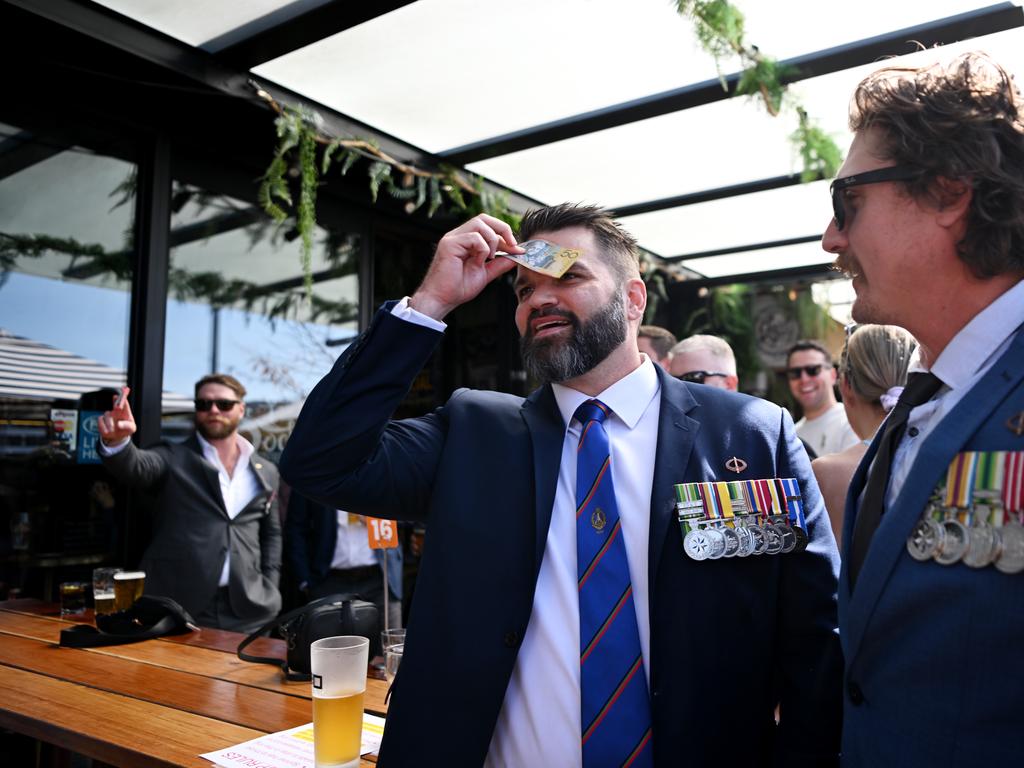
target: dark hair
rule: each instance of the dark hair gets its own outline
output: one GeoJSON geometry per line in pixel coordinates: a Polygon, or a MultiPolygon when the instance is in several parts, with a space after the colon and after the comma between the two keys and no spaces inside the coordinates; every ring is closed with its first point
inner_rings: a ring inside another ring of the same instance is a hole
{"type": "Polygon", "coordinates": [[[791,357],[795,352],[804,351],[817,351],[823,354],[827,364],[832,365],[832,355],[822,343],[816,340],[806,339],[797,342],[790,347],[787,353],[786,359],[788,364],[791,357]]]}
{"type": "Polygon", "coordinates": [[[871,74],[858,85],[851,108],[850,127],[854,132],[875,128],[881,131],[885,159],[923,169],[922,177],[902,183],[915,199],[936,203],[942,200],[938,179],[958,180],[970,186],[972,194],[965,235],[957,246],[959,255],[975,276],[983,279],[1024,269],[1024,124],[1019,113],[1020,95],[1009,73],[983,53],[964,53],[945,66],[936,64],[918,68],[890,67],[871,74]]]}
{"type": "Polygon", "coordinates": [[[659,326],[649,325],[640,325],[638,332],[638,338],[645,338],[649,340],[652,348],[659,358],[664,358],[669,354],[677,342],[676,337],[668,330],[659,326]]]}
{"type": "Polygon", "coordinates": [[[520,241],[528,240],[537,233],[557,231],[576,226],[584,228],[591,232],[603,252],[603,256],[620,282],[639,277],[639,251],[636,239],[622,228],[620,224],[610,217],[607,211],[597,206],[578,204],[564,203],[558,205],[530,210],[522,218],[517,236],[520,241]]]}
{"type": "Polygon", "coordinates": [[[202,387],[208,384],[219,384],[230,388],[237,396],[239,400],[244,400],[246,393],[244,386],[235,378],[227,374],[214,373],[202,377],[195,385],[195,397],[199,397],[199,392],[202,387]]]}

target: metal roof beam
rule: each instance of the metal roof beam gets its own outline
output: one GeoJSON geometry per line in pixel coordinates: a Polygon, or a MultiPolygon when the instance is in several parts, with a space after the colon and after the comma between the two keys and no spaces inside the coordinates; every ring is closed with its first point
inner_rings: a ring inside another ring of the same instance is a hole
{"type": "MultiPolygon", "coordinates": [[[[710,103],[726,99],[734,95],[741,73],[733,73],[725,78],[726,88],[717,78],[572,116],[440,152],[439,156],[454,164],[464,165],[710,103]]],[[[920,49],[993,33],[1024,25],[1024,11],[1010,2],[998,4],[882,35],[781,61],[780,66],[794,68],[796,73],[782,80],[789,83],[875,62],[879,57],[908,54],[920,49]]]]}
{"type": "Polygon", "coordinates": [[[218,58],[233,66],[247,70],[410,4],[413,0],[379,0],[373,3],[360,3],[349,0],[330,0],[325,3],[268,28],[262,29],[244,37],[247,27],[257,28],[264,19],[258,19],[248,25],[206,42],[201,47],[217,54],[218,58]]]}
{"type": "Polygon", "coordinates": [[[844,278],[844,274],[836,270],[831,262],[818,264],[722,276],[721,277],[687,280],[677,284],[692,288],[709,288],[726,285],[743,284],[780,283],[796,280],[827,280],[844,278]]]}
{"type": "Polygon", "coordinates": [[[666,257],[661,257],[664,262],[677,262],[703,258],[741,253],[822,241],[822,234],[811,235],[792,238],[724,248],[666,257]]]}
{"type": "MultiPolygon", "coordinates": [[[[265,110],[269,107],[253,90],[249,74],[226,64],[213,54],[187,44],[95,3],[82,4],[76,0],[0,0],[0,4],[17,8],[55,23],[226,94],[247,101],[265,110]]],[[[324,130],[335,137],[355,137],[374,141],[384,152],[404,162],[424,168],[437,168],[441,162],[450,163],[417,147],[269,81],[260,79],[258,85],[270,94],[279,104],[297,107],[306,106],[324,117],[324,130]]],[[[540,205],[540,201],[485,179],[488,189],[507,195],[511,208],[521,210],[540,205]]]]}
{"type": "MultiPolygon", "coordinates": [[[[611,210],[613,216],[620,218],[727,198],[799,185],[803,182],[800,174],[789,174],[764,179],[740,183],[707,190],[617,207],[611,210]]],[[[822,176],[816,176],[812,181],[820,180],[822,176]]]]}

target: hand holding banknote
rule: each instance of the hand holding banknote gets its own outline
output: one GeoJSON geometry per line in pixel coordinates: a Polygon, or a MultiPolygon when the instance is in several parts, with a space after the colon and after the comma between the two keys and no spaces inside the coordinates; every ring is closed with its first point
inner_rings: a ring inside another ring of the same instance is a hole
{"type": "Polygon", "coordinates": [[[543,240],[535,239],[519,243],[519,248],[524,252],[520,254],[509,253],[499,254],[531,270],[559,279],[572,265],[579,257],[581,253],[580,249],[568,248],[543,240]]]}
{"type": "Polygon", "coordinates": [[[496,218],[483,213],[443,236],[440,241],[426,276],[410,300],[410,307],[431,317],[440,320],[455,308],[473,299],[493,280],[517,266],[513,260],[495,257],[499,250],[508,254],[519,254],[524,251],[517,245],[511,226],[496,218]]]}

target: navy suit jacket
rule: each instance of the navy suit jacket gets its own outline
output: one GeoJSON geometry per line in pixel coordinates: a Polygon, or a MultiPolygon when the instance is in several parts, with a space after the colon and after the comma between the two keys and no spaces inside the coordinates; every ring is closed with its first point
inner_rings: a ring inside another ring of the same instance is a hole
{"type": "MultiPolygon", "coordinates": [[[[323,582],[330,570],[338,535],[337,513],[335,508],[311,500],[294,491],[289,497],[284,527],[284,553],[298,583],[307,582],[311,587],[323,582]]],[[[402,555],[400,546],[395,548],[373,550],[379,564],[387,556],[388,580],[391,594],[397,599],[402,599],[402,555]]]]}
{"type": "MultiPolygon", "coordinates": [[[[1024,708],[1024,574],[1006,575],[992,567],[973,569],[961,563],[950,566],[912,560],[906,549],[906,541],[951,461],[962,451],[1024,450],[1024,437],[1009,429],[1009,421],[1024,412],[1024,333],[1018,332],[1009,349],[925,439],[894,505],[886,511],[870,545],[852,596],[845,565],[840,582],[840,617],[846,664],[846,694],[843,737],[843,766],[949,768],[953,766],[1016,765],[1021,763],[1019,739],[1024,708]]],[[[857,501],[865,484],[867,469],[879,446],[876,438],[853,477],[846,505],[844,540],[852,543],[857,501]]]]}
{"type": "MultiPolygon", "coordinates": [[[[380,759],[383,766],[452,765],[478,768],[484,761],[529,619],[549,526],[566,427],[548,385],[524,399],[503,393],[458,390],[444,406],[421,418],[387,421],[441,338],[440,333],[390,316],[388,304],[307,399],[281,461],[282,473],[296,489],[335,506],[372,515],[431,521],[410,618],[405,656],[394,686],[380,759]]],[[[660,371],[661,409],[652,496],[648,558],[653,746],[656,765],[826,765],[837,762],[841,694],[835,599],[838,559],[828,520],[806,457],[787,413],[768,402],[670,378],[660,371]],[[722,479],[727,459],[735,455],[749,462],[746,472],[728,478],[798,477],[808,512],[810,547],[800,554],[696,562],[685,556],[674,510],[674,483],[722,479]],[[773,710],[781,699],[782,720],[777,727],[773,710]]]]}

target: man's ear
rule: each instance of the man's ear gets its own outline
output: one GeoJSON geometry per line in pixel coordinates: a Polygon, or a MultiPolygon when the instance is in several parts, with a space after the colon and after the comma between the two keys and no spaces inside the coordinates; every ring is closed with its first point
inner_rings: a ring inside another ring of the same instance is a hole
{"type": "Polygon", "coordinates": [[[938,177],[934,182],[933,192],[937,206],[938,220],[941,226],[949,227],[966,220],[971,202],[973,198],[973,189],[969,180],[938,177]]]}
{"type": "Polygon", "coordinates": [[[627,320],[642,320],[646,308],[647,298],[646,284],[639,278],[632,278],[627,282],[626,291],[626,302],[627,320]]]}

